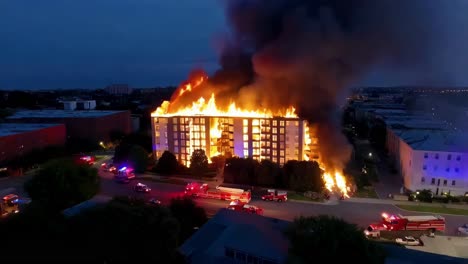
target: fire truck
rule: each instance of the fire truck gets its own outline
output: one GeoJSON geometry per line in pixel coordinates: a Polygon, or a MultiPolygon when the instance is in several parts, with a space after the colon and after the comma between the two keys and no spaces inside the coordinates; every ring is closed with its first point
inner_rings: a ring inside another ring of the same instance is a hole
{"type": "Polygon", "coordinates": [[[263,215],[263,209],[256,206],[247,204],[237,200],[231,202],[227,209],[231,210],[236,211],[244,212],[254,214],[263,215]]]}
{"type": "Polygon", "coordinates": [[[5,196],[4,196],[1,201],[0,204],[0,208],[1,216],[3,217],[7,216],[11,214],[18,213],[19,211],[19,199],[18,195],[13,194],[9,194],[5,196]]]}
{"type": "Polygon", "coordinates": [[[287,201],[287,193],[288,192],[269,189],[268,191],[267,189],[267,194],[263,195],[262,196],[262,200],[269,201],[273,201],[282,202],[287,201]]]}
{"type": "Polygon", "coordinates": [[[382,223],[372,224],[366,229],[365,234],[367,236],[376,237],[380,237],[384,231],[422,231],[429,232],[429,234],[433,236],[436,231],[445,231],[445,219],[441,216],[428,215],[416,216],[404,216],[399,214],[395,215],[390,215],[386,213],[382,213],[382,223]]]}
{"type": "Polygon", "coordinates": [[[224,187],[220,186],[216,187],[216,189],[210,189],[208,184],[193,183],[188,183],[185,189],[185,195],[189,195],[195,197],[207,198],[225,200],[232,200],[230,201],[238,200],[244,203],[249,203],[251,199],[251,194],[250,190],[245,190],[241,189],[224,187]]]}

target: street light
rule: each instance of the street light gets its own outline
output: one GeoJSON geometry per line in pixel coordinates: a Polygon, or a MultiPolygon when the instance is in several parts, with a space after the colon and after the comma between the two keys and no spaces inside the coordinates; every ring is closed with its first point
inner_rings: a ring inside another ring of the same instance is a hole
{"type": "Polygon", "coordinates": [[[372,157],[372,153],[370,151],[369,156],[370,157],[372,157]]]}

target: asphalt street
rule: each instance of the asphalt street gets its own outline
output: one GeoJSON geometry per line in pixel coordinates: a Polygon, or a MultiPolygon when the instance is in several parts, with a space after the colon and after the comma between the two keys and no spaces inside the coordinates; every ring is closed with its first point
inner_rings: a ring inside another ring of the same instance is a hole
{"type": "MultiPolygon", "coordinates": [[[[300,203],[302,202],[289,201],[285,203],[268,202],[253,198],[251,204],[264,208],[264,215],[270,217],[291,221],[300,216],[333,215],[355,224],[363,228],[367,227],[370,223],[379,221],[382,212],[392,213],[406,215],[422,215],[425,213],[416,213],[404,211],[390,204],[382,204],[360,203],[345,201],[341,201],[336,204],[300,203]]],[[[117,183],[111,179],[114,176],[109,173],[101,173],[102,177],[102,194],[110,196],[120,195],[141,197],[147,199],[154,197],[167,204],[171,199],[179,196],[183,196],[184,186],[136,179],[127,184],[117,183]],[[152,189],[150,193],[138,193],[133,190],[133,186],[139,182],[144,183],[152,189]]],[[[205,209],[208,215],[213,215],[220,209],[228,206],[229,201],[224,201],[212,199],[195,198],[196,203],[205,209]]],[[[468,222],[468,216],[461,216],[443,215],[446,219],[446,235],[456,235],[456,228],[468,222]]]]}
{"type": "MultiPolygon", "coordinates": [[[[300,203],[300,202],[289,201],[285,203],[267,202],[253,198],[251,204],[264,208],[264,215],[270,217],[291,221],[295,218],[300,216],[331,215],[338,217],[364,228],[373,222],[378,222],[382,212],[395,213],[399,213],[403,215],[421,215],[425,213],[416,213],[404,211],[390,204],[381,204],[344,201],[339,201],[335,204],[300,203]]],[[[99,170],[102,179],[101,184],[101,194],[109,196],[115,196],[119,195],[130,196],[135,196],[147,199],[154,197],[166,204],[173,198],[183,195],[184,186],[136,179],[127,184],[116,183],[113,179],[113,174],[99,170]],[[150,193],[138,193],[133,190],[133,186],[138,182],[146,184],[152,189],[150,193]]],[[[26,196],[23,188],[23,184],[29,176],[16,178],[4,179],[0,180],[0,190],[13,190],[22,197],[26,196]]],[[[228,206],[229,202],[220,200],[199,198],[195,200],[197,204],[204,208],[209,216],[214,215],[220,208],[224,208],[228,206]]],[[[468,222],[468,216],[443,215],[446,219],[446,235],[456,235],[456,228],[468,222]]]]}

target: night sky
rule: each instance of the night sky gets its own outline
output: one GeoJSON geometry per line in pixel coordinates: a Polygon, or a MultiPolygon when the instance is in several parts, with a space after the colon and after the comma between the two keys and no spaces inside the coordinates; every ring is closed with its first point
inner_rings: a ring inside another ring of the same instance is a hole
{"type": "MultiPolygon", "coordinates": [[[[0,89],[101,88],[112,83],[126,83],[133,87],[142,88],[178,84],[186,77],[192,68],[201,67],[213,72],[217,65],[216,35],[227,30],[221,0],[35,0],[0,0],[0,89]]],[[[408,68],[376,66],[359,84],[381,86],[410,84],[453,85],[468,85],[468,15],[468,0],[426,0],[434,3],[427,6],[438,11],[430,27],[421,29],[433,32],[430,55],[426,60],[408,68]]]]}

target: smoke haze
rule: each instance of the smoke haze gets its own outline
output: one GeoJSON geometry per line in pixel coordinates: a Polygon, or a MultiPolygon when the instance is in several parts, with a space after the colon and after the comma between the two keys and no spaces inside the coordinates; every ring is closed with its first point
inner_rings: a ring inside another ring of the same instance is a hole
{"type": "Polygon", "coordinates": [[[206,98],[214,91],[218,103],[222,100],[234,100],[237,105],[247,109],[296,107],[300,116],[308,119],[312,124],[316,124],[321,155],[326,157],[331,166],[342,167],[349,157],[350,149],[345,147],[347,143],[340,131],[335,113],[340,100],[347,94],[347,89],[375,65],[382,64],[402,67],[406,65],[423,63],[430,40],[431,20],[435,19],[426,0],[401,1],[397,0],[355,0],[351,1],[333,0],[225,0],[227,17],[230,31],[221,42],[220,68],[208,83],[181,101],[186,103],[202,96],[206,98]]]}

